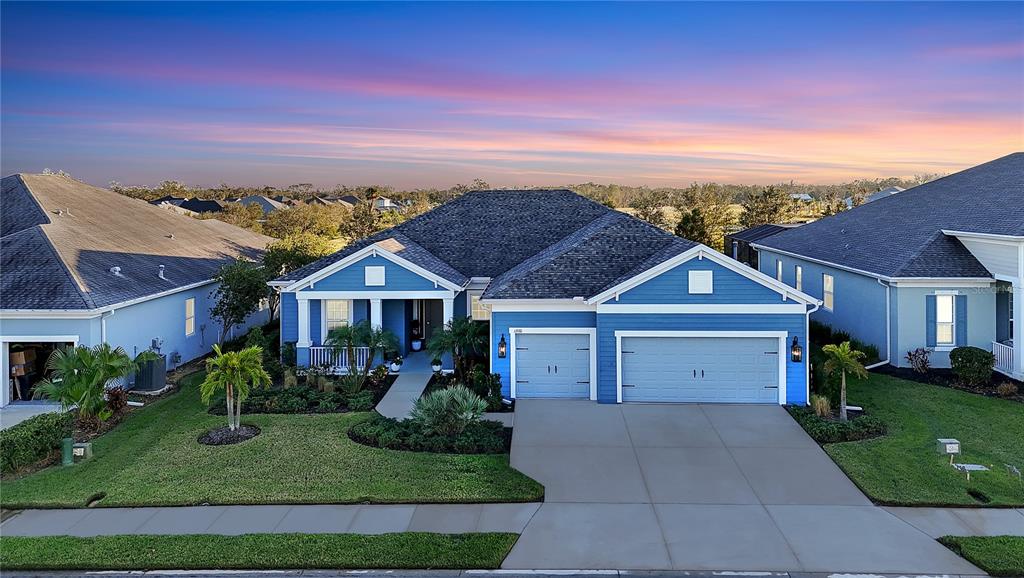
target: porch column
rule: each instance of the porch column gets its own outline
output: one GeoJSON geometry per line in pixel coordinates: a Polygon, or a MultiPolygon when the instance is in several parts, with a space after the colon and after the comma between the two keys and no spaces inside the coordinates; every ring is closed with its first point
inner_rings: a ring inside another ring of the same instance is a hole
{"type": "Polygon", "coordinates": [[[301,348],[306,348],[310,347],[309,302],[307,299],[297,299],[298,319],[297,329],[298,337],[296,347],[301,348]]]}
{"type": "Polygon", "coordinates": [[[453,320],[454,310],[454,298],[446,298],[442,300],[443,302],[443,316],[444,322],[446,326],[453,320]]]}
{"type": "Polygon", "coordinates": [[[1021,278],[1012,284],[1013,316],[1014,324],[1012,337],[1013,339],[1013,366],[1012,371],[1018,379],[1024,378],[1024,278],[1021,278]]]}
{"type": "Polygon", "coordinates": [[[370,320],[371,326],[375,329],[380,329],[382,326],[382,299],[370,299],[370,320]]]}

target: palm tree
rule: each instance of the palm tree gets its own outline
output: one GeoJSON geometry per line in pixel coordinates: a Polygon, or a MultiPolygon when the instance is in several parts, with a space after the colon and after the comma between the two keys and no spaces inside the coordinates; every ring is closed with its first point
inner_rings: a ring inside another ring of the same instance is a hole
{"type": "Polygon", "coordinates": [[[242,403],[253,387],[268,387],[271,383],[271,378],[262,365],[262,349],[257,346],[248,347],[240,351],[222,352],[219,345],[213,345],[215,356],[207,360],[207,375],[200,387],[203,402],[208,403],[213,394],[221,389],[225,390],[229,428],[232,432],[239,427],[242,403]]]}
{"type": "Polygon", "coordinates": [[[87,346],[72,346],[55,350],[48,359],[46,366],[50,373],[50,378],[41,382],[37,389],[47,398],[59,402],[65,411],[75,407],[81,419],[85,421],[99,420],[104,422],[112,413],[106,408],[105,392],[107,385],[114,381],[126,377],[138,369],[139,364],[159,358],[153,351],[145,351],[132,360],[122,347],[113,347],[107,343],[101,343],[91,348],[87,346]]]}
{"type": "Polygon", "coordinates": [[[865,353],[852,349],[849,340],[838,345],[830,344],[823,346],[822,350],[826,357],[823,368],[828,376],[841,375],[840,404],[840,421],[847,421],[846,397],[846,377],[848,373],[859,379],[864,379],[868,377],[868,373],[860,361],[866,357],[865,353]]]}
{"type": "Polygon", "coordinates": [[[471,356],[478,355],[484,351],[488,338],[485,325],[474,321],[468,317],[456,317],[442,329],[435,332],[428,343],[427,348],[430,353],[439,358],[446,353],[451,353],[456,372],[460,376],[466,376],[473,367],[465,367],[467,361],[471,356]]]}
{"type": "Polygon", "coordinates": [[[356,324],[342,326],[331,330],[325,342],[328,346],[345,348],[349,367],[349,375],[355,375],[357,380],[351,387],[352,391],[359,391],[364,384],[372,368],[378,352],[385,354],[398,349],[398,339],[391,331],[373,326],[366,320],[356,324]],[[359,369],[355,364],[355,347],[367,347],[369,351],[364,366],[359,369]]]}

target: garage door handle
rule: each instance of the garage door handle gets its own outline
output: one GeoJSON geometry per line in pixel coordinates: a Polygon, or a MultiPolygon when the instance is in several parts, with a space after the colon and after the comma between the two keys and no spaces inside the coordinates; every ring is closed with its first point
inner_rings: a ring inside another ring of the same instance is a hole
{"type": "Polygon", "coordinates": [[[558,370],[557,365],[555,365],[554,367],[554,371],[557,375],[558,370]]]}
{"type": "Polygon", "coordinates": [[[516,380],[516,383],[529,383],[529,381],[527,380],[516,380]]]}
{"type": "Polygon", "coordinates": [[[778,386],[776,385],[771,385],[767,386],[764,386],[765,389],[778,389],[778,386]]]}
{"type": "Polygon", "coordinates": [[[696,378],[696,371],[694,368],[693,373],[693,377],[696,378]]]}
{"type": "Polygon", "coordinates": [[[701,377],[703,380],[704,376],[704,371],[702,368],[701,373],[701,377]]]}
{"type": "Polygon", "coordinates": [[[622,387],[625,388],[632,388],[637,386],[634,384],[622,384],[622,387]]]}
{"type": "Polygon", "coordinates": [[[547,367],[547,372],[550,373],[551,373],[551,367],[549,364],[547,367]]]}

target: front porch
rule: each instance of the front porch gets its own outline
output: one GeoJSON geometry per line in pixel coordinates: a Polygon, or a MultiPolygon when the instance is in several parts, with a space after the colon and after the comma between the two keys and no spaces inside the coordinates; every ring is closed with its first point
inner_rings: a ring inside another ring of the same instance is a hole
{"type": "Polygon", "coordinates": [[[995,357],[994,369],[1000,373],[1018,379],[1024,380],[1024,326],[1020,321],[1024,315],[1024,294],[1024,289],[1020,283],[1000,281],[996,283],[996,338],[991,345],[991,350],[995,357]]]}

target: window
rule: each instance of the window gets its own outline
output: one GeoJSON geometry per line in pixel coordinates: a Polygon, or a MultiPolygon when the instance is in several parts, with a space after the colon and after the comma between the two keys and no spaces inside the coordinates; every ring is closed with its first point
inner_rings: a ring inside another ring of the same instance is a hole
{"type": "Polygon", "coordinates": [[[794,286],[797,291],[802,291],[802,266],[795,266],[795,284],[794,286]]]}
{"type": "Polygon", "coordinates": [[[481,299],[480,295],[474,295],[470,294],[471,312],[471,316],[474,321],[489,321],[491,317],[491,312],[489,306],[481,303],[481,299]]]}
{"type": "Polygon", "coordinates": [[[834,307],[834,280],[832,276],[828,274],[823,274],[823,302],[825,309],[831,311],[834,307]]]}
{"type": "Polygon", "coordinates": [[[344,326],[350,324],[351,301],[347,300],[327,300],[325,303],[325,328],[327,332],[338,327],[344,326]]]}
{"type": "Polygon", "coordinates": [[[364,282],[366,286],[385,286],[385,272],[386,270],[384,266],[366,266],[364,269],[364,282]]]}
{"type": "Polygon", "coordinates": [[[783,263],[780,259],[776,259],[776,276],[777,280],[781,282],[783,279],[783,263]]]}
{"type": "Polygon", "coordinates": [[[713,293],[713,271],[694,270],[688,272],[688,290],[690,294],[709,294],[713,293]]]}
{"type": "Polygon", "coordinates": [[[936,296],[936,344],[940,346],[951,346],[955,344],[955,295],[949,294],[940,294],[936,296]]]}
{"type": "Polygon", "coordinates": [[[195,298],[189,298],[185,300],[185,336],[192,336],[195,332],[195,298]]]}

